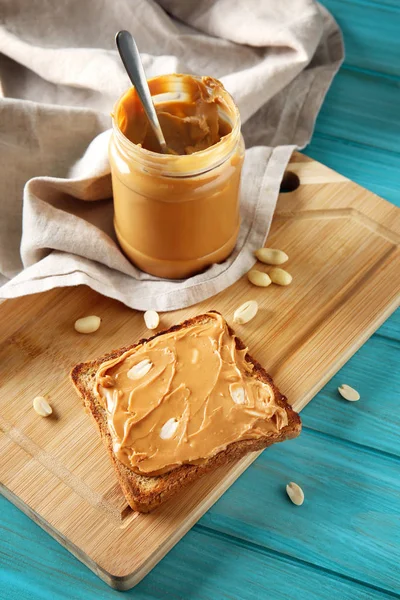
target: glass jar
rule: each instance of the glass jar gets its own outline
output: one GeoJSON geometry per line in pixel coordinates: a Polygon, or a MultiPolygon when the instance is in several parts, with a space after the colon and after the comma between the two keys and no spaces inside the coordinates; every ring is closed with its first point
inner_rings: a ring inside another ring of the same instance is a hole
{"type": "MultiPolygon", "coordinates": [[[[129,140],[122,132],[120,126],[119,112],[129,91],[116,104],[113,116],[113,131],[109,147],[114,203],[114,226],[120,246],[132,263],[147,273],[164,278],[181,279],[199,272],[214,263],[222,262],[232,251],[235,245],[240,226],[239,205],[239,193],[241,172],[244,155],[244,142],[241,134],[239,112],[231,97],[221,85],[221,101],[218,105],[219,118],[229,125],[230,131],[215,144],[203,150],[185,155],[163,154],[145,149],[129,140]]],[[[168,98],[185,101],[185,79],[193,76],[169,75],[148,80],[155,107],[159,101],[165,103],[168,98]]]]}

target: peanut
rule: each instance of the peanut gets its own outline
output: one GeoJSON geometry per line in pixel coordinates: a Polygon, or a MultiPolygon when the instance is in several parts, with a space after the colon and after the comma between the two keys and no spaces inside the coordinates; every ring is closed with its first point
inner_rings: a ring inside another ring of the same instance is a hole
{"type": "Polygon", "coordinates": [[[276,284],[283,286],[287,286],[291,283],[293,278],[292,277],[288,272],[280,268],[275,267],[271,270],[269,274],[271,281],[276,284]]]}
{"type": "Polygon", "coordinates": [[[170,439],[175,433],[178,427],[179,422],[174,418],[171,418],[165,423],[161,429],[160,434],[161,439],[170,439]]]}
{"type": "Polygon", "coordinates": [[[144,313],[144,320],[147,328],[151,330],[155,329],[158,327],[160,319],[159,315],[156,311],[152,310],[149,310],[144,313]]]}
{"type": "Polygon", "coordinates": [[[249,270],[248,277],[249,281],[254,285],[260,287],[266,287],[270,285],[271,281],[270,277],[265,273],[254,269],[250,271],[249,270]]]}
{"type": "Polygon", "coordinates": [[[291,482],[286,486],[286,490],[287,494],[292,502],[293,503],[298,506],[302,505],[304,501],[304,493],[300,486],[293,482],[291,482]]]}
{"type": "Polygon", "coordinates": [[[47,417],[51,415],[52,413],[52,409],[50,405],[46,399],[42,396],[38,396],[34,398],[33,403],[33,407],[36,413],[41,416],[43,417],[47,417]]]}
{"type": "Polygon", "coordinates": [[[353,402],[353,401],[357,401],[360,399],[360,395],[358,391],[351,387],[345,384],[342,384],[338,389],[339,392],[342,397],[347,400],[353,402]]]}
{"type": "Polygon", "coordinates": [[[153,365],[149,359],[144,359],[132,367],[127,373],[127,377],[132,380],[137,379],[138,379],[144,376],[149,372],[153,365]]]}
{"type": "Polygon", "coordinates": [[[87,334],[93,333],[99,329],[101,322],[100,317],[93,315],[81,318],[75,321],[74,328],[78,333],[87,334]]]}
{"type": "Polygon", "coordinates": [[[258,311],[258,303],[254,300],[250,300],[241,305],[234,313],[234,322],[238,324],[244,324],[248,322],[255,317],[258,311]]]}
{"type": "Polygon", "coordinates": [[[266,248],[260,248],[254,253],[256,257],[260,262],[271,265],[280,265],[288,261],[288,255],[284,252],[278,249],[266,248]]]}

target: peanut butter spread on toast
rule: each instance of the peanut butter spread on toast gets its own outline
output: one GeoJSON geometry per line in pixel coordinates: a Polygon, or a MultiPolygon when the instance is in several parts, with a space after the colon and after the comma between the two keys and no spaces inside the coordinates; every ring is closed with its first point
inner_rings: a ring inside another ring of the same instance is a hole
{"type": "Polygon", "coordinates": [[[286,410],[276,403],[273,388],[253,375],[254,366],[244,358],[248,349],[237,350],[235,336],[231,335],[224,319],[217,313],[210,312],[193,324],[155,337],[102,364],[96,374],[94,393],[106,412],[115,455],[123,463],[136,473],[150,476],[165,473],[183,464],[201,464],[234,442],[262,437],[278,431],[288,424],[286,410]]]}

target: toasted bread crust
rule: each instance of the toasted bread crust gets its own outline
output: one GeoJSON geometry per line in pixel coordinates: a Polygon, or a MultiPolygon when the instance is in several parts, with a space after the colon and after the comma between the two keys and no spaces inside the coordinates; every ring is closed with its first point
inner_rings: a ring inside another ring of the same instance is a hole
{"type": "MultiPolygon", "coordinates": [[[[132,509],[141,512],[150,512],[185,486],[200,477],[204,474],[243,456],[247,453],[263,449],[274,443],[296,437],[301,432],[301,423],[299,415],[294,411],[288,403],[286,397],[279,392],[272,379],[259,363],[248,354],[244,358],[254,366],[253,375],[273,388],[276,403],[285,409],[288,417],[288,425],[276,433],[272,433],[262,438],[251,440],[244,440],[232,443],[227,448],[200,465],[183,465],[167,473],[156,476],[148,476],[136,474],[116,458],[112,448],[112,439],[108,429],[106,413],[96,399],[93,393],[93,384],[96,371],[103,362],[120,356],[127,351],[166,333],[177,331],[183,328],[192,326],[208,318],[207,313],[192,318],[170,328],[159,332],[149,338],[143,338],[135,344],[117,349],[92,361],[77,364],[71,371],[71,378],[74,385],[82,399],[86,409],[92,416],[100,433],[102,439],[107,449],[118,479],[128,503],[132,509]]],[[[237,349],[245,349],[245,345],[239,338],[235,337],[237,349]]],[[[230,335],[234,335],[234,331],[228,326],[230,335]]]]}

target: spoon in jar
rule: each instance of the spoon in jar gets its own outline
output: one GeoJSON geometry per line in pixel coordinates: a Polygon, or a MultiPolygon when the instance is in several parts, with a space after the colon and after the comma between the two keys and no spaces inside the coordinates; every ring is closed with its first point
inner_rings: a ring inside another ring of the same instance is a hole
{"type": "Polygon", "coordinates": [[[117,48],[126,71],[137,92],[142,105],[151,126],[159,143],[162,153],[169,154],[170,152],[167,146],[158,118],[151,95],[137,46],[131,34],[125,30],[121,30],[116,35],[116,42],[117,48]]]}

